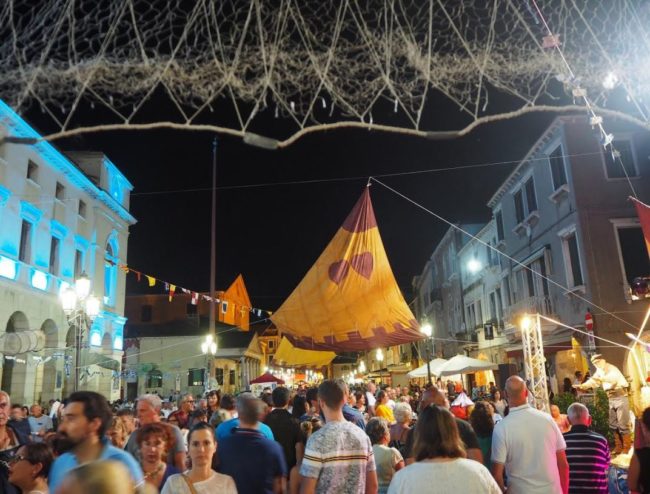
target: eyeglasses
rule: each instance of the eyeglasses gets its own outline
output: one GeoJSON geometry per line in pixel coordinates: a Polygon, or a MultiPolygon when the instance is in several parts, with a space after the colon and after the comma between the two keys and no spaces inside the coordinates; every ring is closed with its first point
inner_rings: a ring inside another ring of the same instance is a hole
{"type": "Polygon", "coordinates": [[[13,464],[17,463],[21,461],[29,461],[28,458],[25,457],[21,455],[15,455],[15,456],[11,458],[8,462],[9,464],[13,464]]]}

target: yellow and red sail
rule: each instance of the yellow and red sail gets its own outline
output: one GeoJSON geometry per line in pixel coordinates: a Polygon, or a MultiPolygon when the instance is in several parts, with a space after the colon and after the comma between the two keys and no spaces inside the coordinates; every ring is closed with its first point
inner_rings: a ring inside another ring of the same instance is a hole
{"type": "Polygon", "coordinates": [[[411,342],[422,338],[418,324],[402,295],[392,272],[379,231],[367,187],[356,205],[327,247],[286,301],[271,317],[274,324],[295,346],[307,349],[341,351],[359,351],[411,342]]]}

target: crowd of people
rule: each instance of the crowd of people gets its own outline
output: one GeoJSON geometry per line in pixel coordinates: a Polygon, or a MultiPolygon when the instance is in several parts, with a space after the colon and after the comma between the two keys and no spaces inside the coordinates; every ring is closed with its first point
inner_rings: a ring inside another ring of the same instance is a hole
{"type": "MultiPolygon", "coordinates": [[[[101,395],[88,391],[75,392],[62,402],[50,402],[47,413],[36,403],[28,409],[12,402],[9,394],[0,391],[0,492],[8,494],[129,494],[133,493],[192,494],[219,493],[261,494],[360,493],[397,494],[419,492],[508,493],[608,493],[607,473],[611,459],[607,439],[590,429],[589,409],[579,402],[570,405],[565,416],[554,406],[549,415],[530,406],[526,383],[516,375],[507,380],[504,392],[495,388],[482,395],[464,417],[449,404],[459,392],[441,384],[423,389],[407,387],[376,387],[375,382],[350,389],[343,380],[325,380],[317,387],[267,389],[258,397],[247,391],[236,396],[212,391],[198,398],[190,394],[179,396],[176,404],[155,394],[144,394],[133,404],[111,404],[101,395]]],[[[639,447],[635,452],[627,479],[632,492],[650,493],[650,447],[639,447]]],[[[650,408],[643,413],[642,431],[650,437],[650,408]]]]}

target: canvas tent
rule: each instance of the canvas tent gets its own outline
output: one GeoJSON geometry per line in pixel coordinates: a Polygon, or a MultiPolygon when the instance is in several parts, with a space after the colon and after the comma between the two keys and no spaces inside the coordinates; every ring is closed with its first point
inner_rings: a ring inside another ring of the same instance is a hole
{"type": "Polygon", "coordinates": [[[367,187],[355,206],[332,240],[289,297],[270,318],[283,335],[296,347],[313,350],[348,351],[361,351],[407,343],[423,338],[417,322],[405,301],[393,275],[379,232],[367,187]]]}
{"type": "MultiPolygon", "coordinates": [[[[439,371],[439,368],[447,362],[447,359],[438,358],[431,360],[429,364],[431,373],[431,374],[437,376],[439,371]]],[[[425,364],[409,372],[408,376],[412,378],[418,378],[427,377],[428,373],[427,364],[425,364]]]]}
{"type": "Polygon", "coordinates": [[[459,374],[467,374],[482,371],[498,369],[498,365],[487,361],[477,359],[462,355],[456,355],[450,359],[443,365],[439,369],[439,376],[447,376],[459,374]]]}
{"type": "Polygon", "coordinates": [[[275,365],[286,367],[318,368],[329,365],[336,356],[335,352],[327,351],[323,351],[307,350],[294,347],[284,336],[281,340],[273,359],[275,365]]]}

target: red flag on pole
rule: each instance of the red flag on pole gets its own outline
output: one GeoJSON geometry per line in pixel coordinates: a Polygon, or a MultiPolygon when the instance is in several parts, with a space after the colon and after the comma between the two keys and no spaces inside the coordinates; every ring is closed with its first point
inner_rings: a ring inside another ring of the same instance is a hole
{"type": "Polygon", "coordinates": [[[646,245],[649,257],[650,257],[650,206],[647,205],[636,199],[631,197],[636,207],[637,212],[640,222],[646,245]]]}

